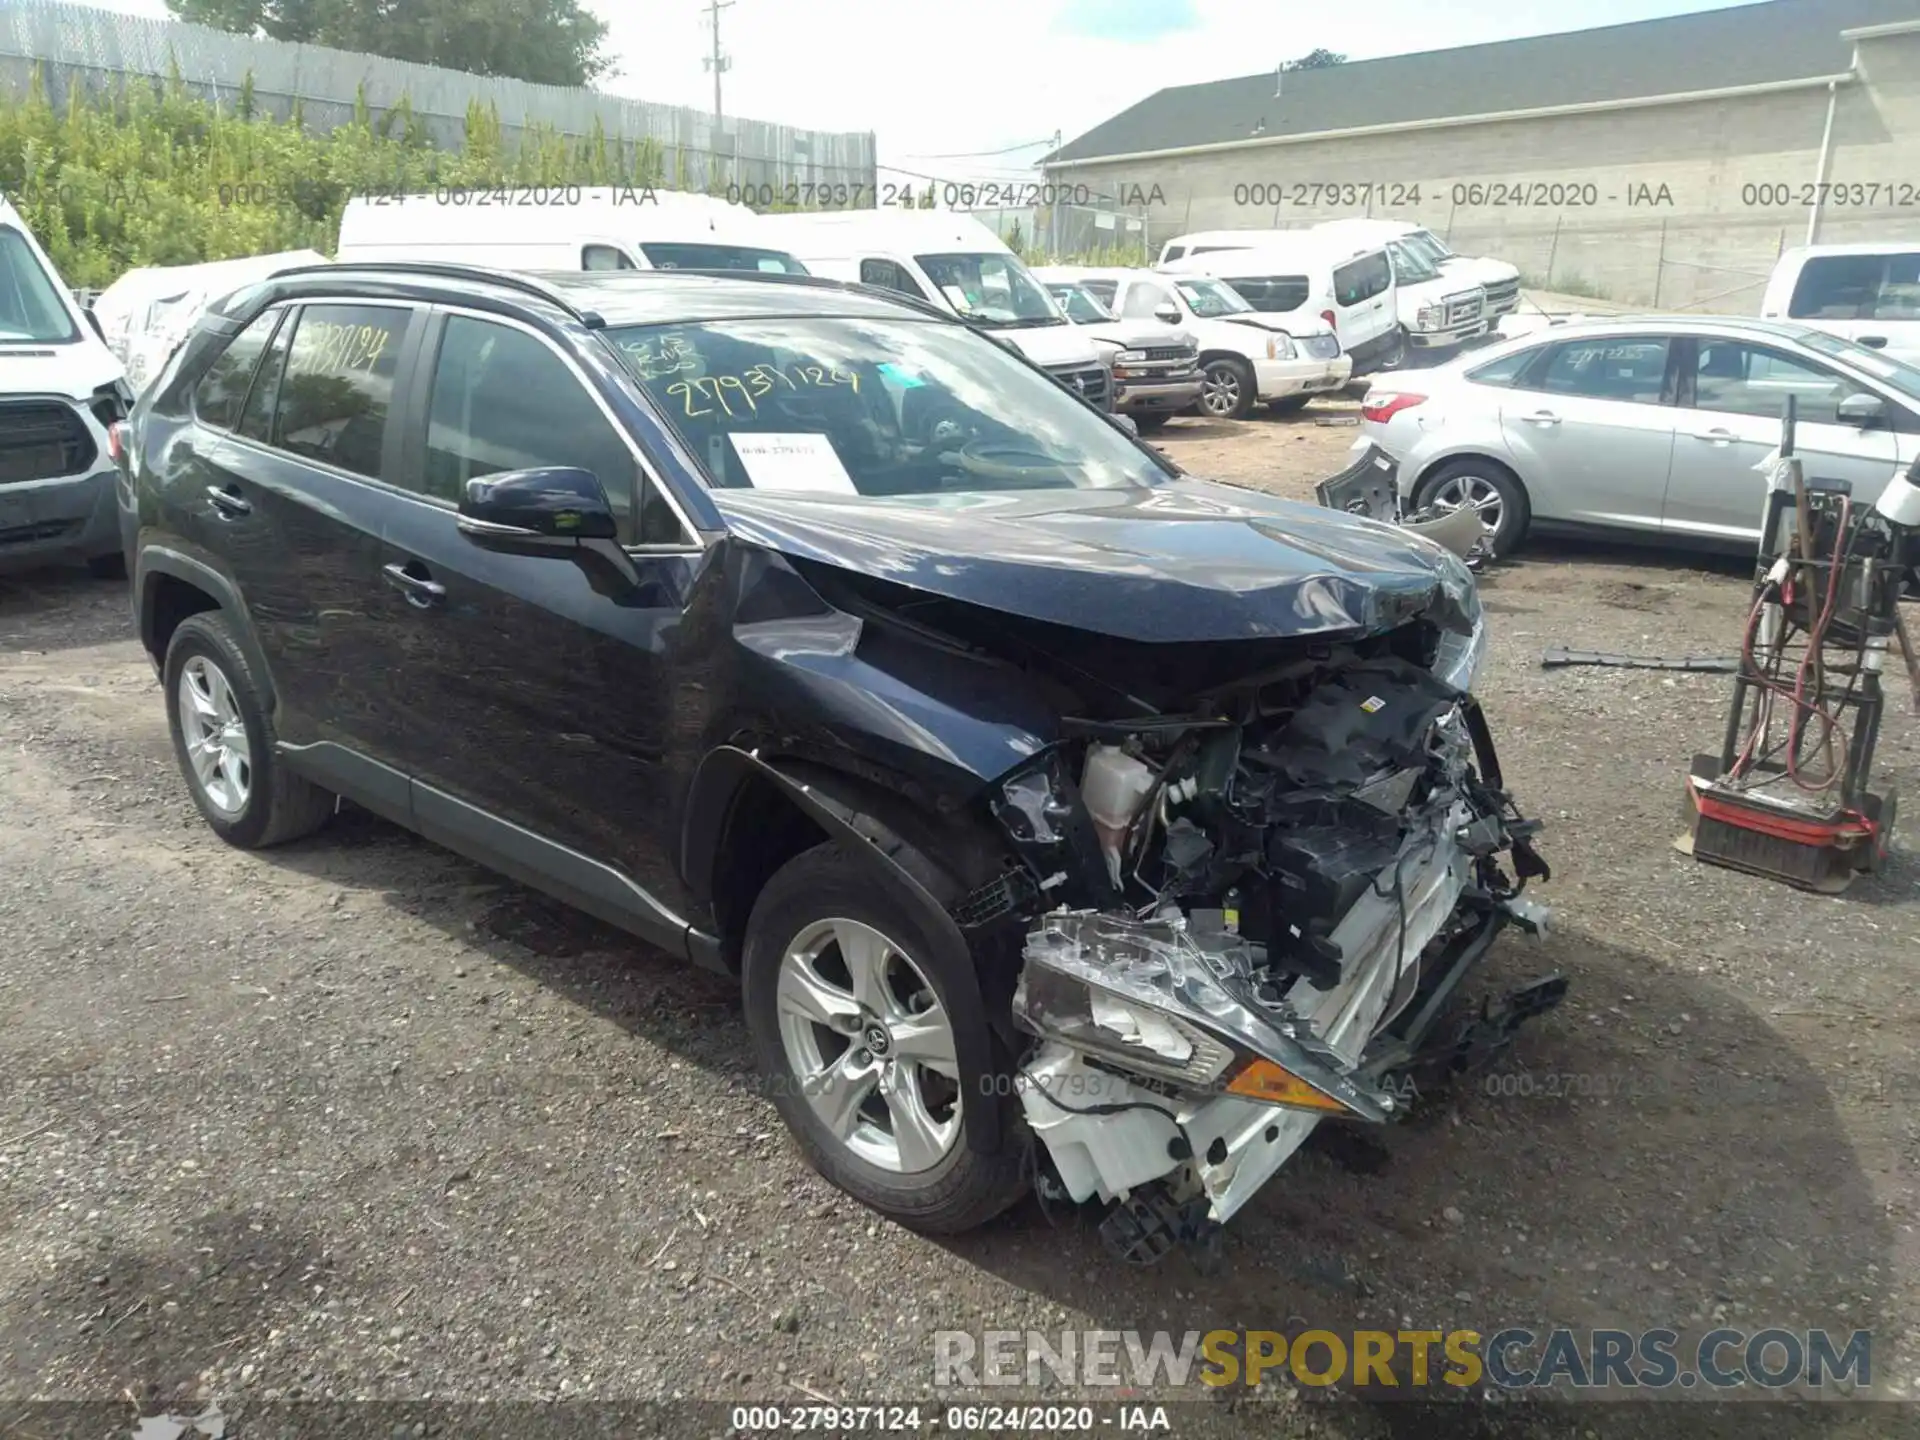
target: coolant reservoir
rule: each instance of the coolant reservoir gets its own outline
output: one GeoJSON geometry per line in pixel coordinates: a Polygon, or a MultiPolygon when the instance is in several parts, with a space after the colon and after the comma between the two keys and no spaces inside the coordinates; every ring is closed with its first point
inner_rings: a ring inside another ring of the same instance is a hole
{"type": "Polygon", "coordinates": [[[1114,884],[1120,884],[1121,852],[1125,837],[1157,779],[1154,770],[1116,745],[1090,745],[1081,781],[1082,797],[1094,825],[1114,884]]]}

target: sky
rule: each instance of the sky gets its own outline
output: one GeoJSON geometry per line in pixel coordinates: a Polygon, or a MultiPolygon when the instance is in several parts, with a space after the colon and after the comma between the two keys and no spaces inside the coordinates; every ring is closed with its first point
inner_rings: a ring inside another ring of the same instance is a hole
{"type": "MultiPolygon", "coordinates": [[[[1037,179],[1031,165],[1058,131],[1067,141],[1161,88],[1259,72],[1323,47],[1355,60],[1565,31],[1723,7],[1731,0],[1388,0],[1311,4],[1239,0],[736,0],[721,13],[722,44],[732,63],[723,80],[726,113],[814,129],[875,132],[883,180],[906,173],[956,180],[1037,179]]],[[[712,46],[703,0],[584,0],[608,24],[619,73],[601,83],[610,93],[709,110],[713,78],[702,62],[712,46]]],[[[81,0],[132,13],[165,18],[164,0],[81,0]]]]}

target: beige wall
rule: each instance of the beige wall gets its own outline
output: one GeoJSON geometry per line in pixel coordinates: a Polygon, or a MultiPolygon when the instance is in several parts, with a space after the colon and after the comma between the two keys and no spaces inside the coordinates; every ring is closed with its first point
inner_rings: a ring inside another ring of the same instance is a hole
{"type": "MultiPolygon", "coordinates": [[[[1804,243],[1810,217],[1802,195],[1815,179],[1829,99],[1825,86],[1728,99],[1264,146],[1128,163],[1066,166],[1049,178],[1128,197],[1128,187],[1161,192],[1146,208],[1154,248],[1181,230],[1300,226],[1349,213],[1424,222],[1463,253],[1494,255],[1555,286],[1590,287],[1617,300],[1667,307],[1757,314],[1763,278],[1781,249],[1804,243]],[[1326,194],[1296,204],[1295,185],[1373,183],[1371,203],[1342,204],[1326,194]],[[1545,203],[1497,203],[1494,195],[1454,194],[1458,185],[1496,186],[1564,188],[1528,196],[1545,203]],[[1282,205],[1236,203],[1236,187],[1278,182],[1286,190],[1282,205]],[[1632,203],[1664,186],[1672,203],[1632,203]],[[1767,195],[1753,186],[1779,186],[1784,195],[1767,195]]],[[[1920,237],[1920,34],[1861,41],[1857,79],[1838,88],[1828,182],[1881,187],[1862,207],[1831,191],[1821,211],[1819,241],[1920,237]]]]}

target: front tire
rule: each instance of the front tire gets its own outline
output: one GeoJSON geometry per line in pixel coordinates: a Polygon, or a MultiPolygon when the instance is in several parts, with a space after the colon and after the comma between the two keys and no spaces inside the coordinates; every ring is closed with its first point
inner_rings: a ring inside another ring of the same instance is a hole
{"type": "Polygon", "coordinates": [[[956,1037],[992,1040],[975,984],[948,972],[949,962],[907,907],[835,844],[805,851],[776,872],[761,892],[747,924],[742,966],[745,1014],[762,1074],[768,1078],[774,1103],[809,1161],[824,1178],[863,1203],[917,1231],[944,1235],[974,1228],[1005,1210],[1026,1188],[1018,1137],[1022,1132],[1007,1065],[988,1075],[970,1074],[957,1057],[971,1049],[956,1037]],[[964,1105],[1002,1106],[1000,1150],[988,1156],[970,1149],[964,1131],[964,1105]]]}
{"type": "Polygon", "coordinates": [[[1201,413],[1216,419],[1244,419],[1250,414],[1257,399],[1255,378],[1251,367],[1245,360],[1232,357],[1221,357],[1210,361],[1205,366],[1202,392],[1198,402],[1201,413]]]}
{"type": "Polygon", "coordinates": [[[1277,398],[1267,403],[1269,412],[1277,416],[1296,414],[1306,408],[1312,397],[1306,393],[1277,398]]]}
{"type": "Polygon", "coordinates": [[[89,574],[94,578],[102,580],[124,580],[128,574],[124,555],[117,551],[110,553],[89,557],[85,563],[89,574]]]}
{"type": "Polygon", "coordinates": [[[276,749],[276,737],[262,691],[227,618],[216,610],[187,616],[174,631],[166,651],[163,677],[175,754],[197,807],[216,834],[229,843],[244,849],[265,848],[305,836],[320,828],[335,810],[335,797],[290,771],[276,749]]]}
{"type": "Polygon", "coordinates": [[[1465,505],[1476,510],[1493,531],[1487,547],[1494,557],[1507,557],[1519,547],[1530,523],[1530,504],[1525,489],[1511,471],[1496,462],[1478,457],[1466,457],[1446,462],[1421,482],[1414,496],[1416,510],[1432,506],[1446,513],[1465,505]]]}
{"type": "Polygon", "coordinates": [[[1170,417],[1163,411],[1156,412],[1144,412],[1134,415],[1134,421],[1139,433],[1145,435],[1157,432],[1163,428],[1170,417]]]}

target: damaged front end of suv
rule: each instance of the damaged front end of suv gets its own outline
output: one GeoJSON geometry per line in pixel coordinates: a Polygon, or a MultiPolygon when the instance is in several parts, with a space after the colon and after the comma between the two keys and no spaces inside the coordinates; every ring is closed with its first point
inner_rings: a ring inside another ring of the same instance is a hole
{"type": "MultiPolygon", "coordinates": [[[[992,779],[983,800],[1007,863],[947,907],[974,956],[1013,1063],[1009,1080],[1034,1138],[1042,1200],[1107,1203],[1102,1235],[1116,1255],[1147,1263],[1182,1241],[1208,1240],[1274,1175],[1322,1119],[1385,1122],[1402,1113],[1414,1064],[1499,1045],[1518,1021],[1557,1002],[1565,982],[1549,978],[1460,1032],[1439,1026],[1461,982],[1505,925],[1543,932],[1548,913],[1520,892],[1549,871],[1503,782],[1487,721],[1471,690],[1487,643],[1476,587],[1465,563],[1439,546],[1386,525],[1186,483],[1150,498],[999,498],[973,515],[949,514],[941,542],[887,568],[805,572],[838,610],[1001,665],[1042,697],[1056,724],[1025,760],[992,779]]],[[[766,537],[793,554],[792,532],[766,537]]]]}

